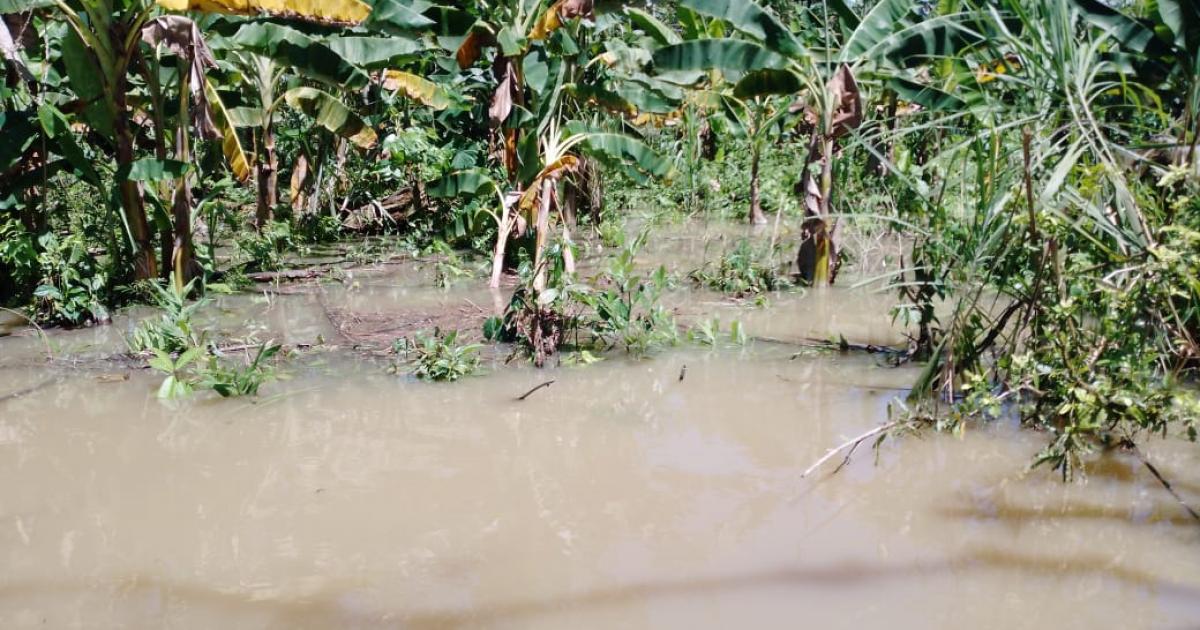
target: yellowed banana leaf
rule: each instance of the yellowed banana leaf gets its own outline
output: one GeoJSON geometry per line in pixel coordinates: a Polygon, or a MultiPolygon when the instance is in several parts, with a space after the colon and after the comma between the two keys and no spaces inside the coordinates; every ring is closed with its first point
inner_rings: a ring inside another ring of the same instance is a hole
{"type": "Polygon", "coordinates": [[[562,0],[560,0],[549,7],[535,23],[528,36],[529,40],[545,40],[549,35],[562,26],[562,21],[559,11],[562,4],[562,0]]]}
{"type": "Polygon", "coordinates": [[[230,120],[226,109],[211,81],[206,80],[205,89],[208,103],[211,110],[213,124],[220,133],[222,138],[222,149],[228,164],[235,177],[241,182],[245,183],[249,180],[251,173],[250,164],[238,138],[235,127],[230,120]]]}
{"type": "Polygon", "coordinates": [[[527,213],[531,211],[544,181],[548,179],[553,181],[559,179],[566,173],[575,171],[580,163],[579,158],[573,155],[566,155],[547,166],[536,176],[521,196],[518,205],[519,211],[527,213]]]}
{"type": "Polygon", "coordinates": [[[451,99],[449,94],[444,88],[433,82],[411,73],[390,69],[385,71],[381,83],[386,90],[401,91],[409,98],[438,111],[444,110],[451,105],[451,99]]]}
{"type": "Polygon", "coordinates": [[[156,0],[158,5],[170,11],[194,11],[198,12],[254,16],[263,14],[284,17],[292,17],[317,22],[346,24],[351,23],[356,24],[366,19],[371,11],[371,6],[359,0],[156,0]]]}
{"type": "Polygon", "coordinates": [[[592,0],[558,0],[546,10],[544,14],[536,21],[528,36],[530,40],[543,40],[563,25],[565,20],[581,17],[590,18],[594,17],[594,4],[592,0]]]}
{"type": "Polygon", "coordinates": [[[375,145],[377,138],[376,132],[362,119],[334,96],[321,90],[310,87],[298,87],[290,90],[284,94],[284,100],[292,107],[310,117],[327,130],[348,140],[362,149],[369,149],[375,145]]]}

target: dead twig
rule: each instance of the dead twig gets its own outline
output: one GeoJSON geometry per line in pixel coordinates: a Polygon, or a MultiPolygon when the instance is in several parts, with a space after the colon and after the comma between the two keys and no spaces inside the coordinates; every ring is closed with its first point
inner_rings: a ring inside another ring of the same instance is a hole
{"type": "Polygon", "coordinates": [[[48,378],[38,383],[16,391],[0,396],[0,403],[16,399],[48,386],[56,382],[59,379],[51,377],[53,378],[48,378]]]}
{"type": "Polygon", "coordinates": [[[1152,463],[1146,458],[1132,441],[1126,440],[1125,445],[1142,463],[1159,482],[1164,488],[1180,505],[1193,519],[1200,523],[1200,514],[1185,501],[1152,463]]]}
{"type": "MultiPolygon", "coordinates": [[[[897,420],[872,429],[830,450],[822,457],[809,467],[801,474],[801,478],[806,477],[826,462],[842,451],[850,448],[851,452],[863,441],[892,429],[902,424],[902,421],[897,420]]],[[[840,470],[845,464],[845,462],[837,468],[840,470]]]]}
{"type": "Polygon", "coordinates": [[[47,335],[39,324],[33,319],[27,315],[16,310],[0,307],[0,310],[11,313],[26,320],[32,326],[36,329],[43,343],[46,350],[48,360],[54,360],[54,355],[49,343],[47,335]]]}
{"type": "Polygon", "coordinates": [[[523,401],[525,400],[534,393],[542,389],[550,386],[556,382],[555,380],[551,380],[540,384],[531,389],[521,396],[516,399],[518,401],[523,401]]]}

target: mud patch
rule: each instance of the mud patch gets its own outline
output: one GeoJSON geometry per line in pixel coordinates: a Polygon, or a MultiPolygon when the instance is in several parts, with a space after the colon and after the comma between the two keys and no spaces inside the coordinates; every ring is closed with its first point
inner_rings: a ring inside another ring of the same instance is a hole
{"type": "Polygon", "coordinates": [[[327,313],[330,321],[340,334],[357,349],[373,352],[389,350],[393,342],[401,338],[412,338],[420,334],[431,334],[436,330],[448,331],[459,330],[459,339],[467,344],[483,340],[483,325],[492,313],[468,301],[438,308],[389,312],[356,312],[348,309],[328,308],[327,313]]]}

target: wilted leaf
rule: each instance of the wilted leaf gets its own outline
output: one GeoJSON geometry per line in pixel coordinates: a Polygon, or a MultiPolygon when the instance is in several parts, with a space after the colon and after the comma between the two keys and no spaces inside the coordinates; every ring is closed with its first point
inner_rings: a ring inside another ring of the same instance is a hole
{"type": "Polygon", "coordinates": [[[324,23],[356,24],[366,19],[371,12],[370,6],[358,0],[156,0],[159,5],[168,10],[255,16],[264,15],[295,18],[324,23]]]}
{"type": "Polygon", "coordinates": [[[284,94],[284,99],[289,105],[306,114],[328,130],[349,140],[361,148],[370,148],[376,143],[377,135],[371,127],[334,96],[320,90],[309,87],[293,88],[284,94]]]}
{"type": "Polygon", "coordinates": [[[395,70],[386,70],[383,79],[383,85],[387,90],[401,91],[409,98],[436,110],[443,110],[450,106],[452,101],[448,92],[440,85],[411,73],[395,70]]]}
{"type": "Polygon", "coordinates": [[[237,180],[244,183],[249,180],[251,172],[249,161],[244,151],[236,132],[237,125],[231,121],[231,118],[214,86],[211,82],[206,81],[205,89],[207,94],[207,100],[211,107],[213,123],[220,132],[222,141],[222,150],[227,163],[237,180]]]}

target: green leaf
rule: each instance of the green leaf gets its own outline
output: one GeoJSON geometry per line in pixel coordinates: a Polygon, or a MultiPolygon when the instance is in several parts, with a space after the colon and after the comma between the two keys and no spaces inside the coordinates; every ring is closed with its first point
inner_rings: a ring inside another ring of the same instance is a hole
{"type": "Polygon", "coordinates": [[[567,126],[570,134],[587,133],[587,138],[579,144],[582,150],[594,156],[607,161],[613,161],[633,167],[639,172],[658,178],[666,178],[673,174],[673,168],[670,161],[663,157],[639,140],[623,134],[608,132],[588,132],[583,125],[573,123],[567,126]]]}
{"type": "Polygon", "coordinates": [[[497,316],[491,316],[485,322],[483,328],[483,334],[485,339],[492,341],[499,341],[503,326],[503,319],[497,316]]]}
{"type": "Polygon", "coordinates": [[[357,89],[365,86],[369,80],[367,75],[329,47],[293,28],[271,23],[258,22],[244,24],[230,40],[245,50],[268,57],[280,64],[291,68],[302,75],[330,85],[344,88],[357,89]]]}
{"type": "Polygon", "coordinates": [[[1191,51],[1194,56],[1200,48],[1200,4],[1193,0],[1152,0],[1152,4],[1163,23],[1167,25],[1174,37],[1175,46],[1183,51],[1191,51]]]}
{"type": "Polygon", "coordinates": [[[648,12],[634,7],[626,7],[625,11],[633,25],[643,31],[648,36],[661,46],[679,43],[683,40],[674,30],[648,12]]]}
{"type": "Polygon", "coordinates": [[[9,111],[11,112],[0,112],[0,171],[5,171],[16,165],[22,158],[26,150],[40,137],[40,133],[33,123],[33,118],[30,112],[9,111]]]}
{"type": "Polygon", "coordinates": [[[86,122],[103,135],[112,138],[114,131],[113,102],[105,84],[105,76],[93,51],[81,40],[73,29],[67,29],[63,37],[61,46],[63,62],[67,70],[69,83],[72,91],[86,104],[83,115],[86,122]]]}
{"type": "Polygon", "coordinates": [[[774,15],[751,0],[681,0],[680,5],[701,14],[728,21],[734,28],[763,42],[766,47],[785,56],[796,58],[806,56],[807,52],[793,34],[774,15]]]}
{"type": "Polygon", "coordinates": [[[908,79],[894,77],[887,80],[887,84],[904,100],[920,105],[930,111],[961,111],[968,107],[967,103],[958,97],[949,93],[934,87],[921,84],[908,79]]]}
{"type": "Polygon", "coordinates": [[[250,127],[261,127],[264,121],[262,109],[257,107],[236,107],[227,110],[228,119],[230,123],[239,128],[250,127]]]}
{"type": "Polygon", "coordinates": [[[23,13],[50,6],[54,4],[53,0],[0,0],[0,14],[17,13],[23,13]]]}
{"type": "Polygon", "coordinates": [[[179,370],[187,366],[201,356],[204,352],[203,348],[193,347],[180,354],[175,363],[175,369],[179,370]]]}
{"type": "Polygon", "coordinates": [[[324,42],[332,51],[350,63],[361,68],[374,69],[401,65],[425,50],[424,44],[418,40],[405,37],[375,37],[342,36],[329,38],[324,42]]]}
{"type": "Polygon", "coordinates": [[[748,73],[735,85],[734,94],[737,98],[744,99],[759,96],[793,94],[800,91],[803,86],[799,78],[792,72],[786,70],[764,69],[748,73]]]}
{"type": "Polygon", "coordinates": [[[99,176],[94,169],[91,161],[86,156],[77,141],[64,114],[51,104],[47,103],[39,108],[38,115],[43,129],[48,137],[56,141],[60,153],[67,159],[86,182],[98,187],[102,185],[99,176]]]}
{"type": "Polygon", "coordinates": [[[328,130],[349,140],[361,148],[370,148],[376,143],[376,133],[369,125],[335,97],[326,92],[310,87],[301,87],[290,90],[284,94],[285,101],[292,107],[304,113],[328,130]]]}
{"type": "Polygon", "coordinates": [[[167,179],[180,179],[190,168],[189,164],[176,160],[161,160],[150,158],[143,158],[134,162],[126,169],[117,173],[118,181],[125,179],[135,181],[159,181],[167,179]]]}
{"type": "Polygon", "coordinates": [[[397,34],[407,34],[413,31],[423,30],[435,26],[436,22],[418,11],[411,7],[411,3],[400,0],[375,0],[371,13],[362,25],[368,29],[397,34]]]}
{"type": "Polygon", "coordinates": [[[495,182],[484,169],[470,169],[451,173],[428,185],[426,189],[430,196],[436,198],[450,198],[465,195],[494,194],[497,189],[495,182]]]}
{"type": "Polygon", "coordinates": [[[656,70],[681,71],[718,69],[723,71],[738,72],[746,72],[768,68],[784,69],[788,63],[785,58],[754,43],[727,39],[691,40],[661,48],[654,52],[653,61],[656,70]]]}
{"type": "Polygon", "coordinates": [[[860,23],[859,16],[851,9],[846,0],[827,0],[830,7],[839,18],[839,24],[844,33],[849,34],[856,30],[860,23]]]}

